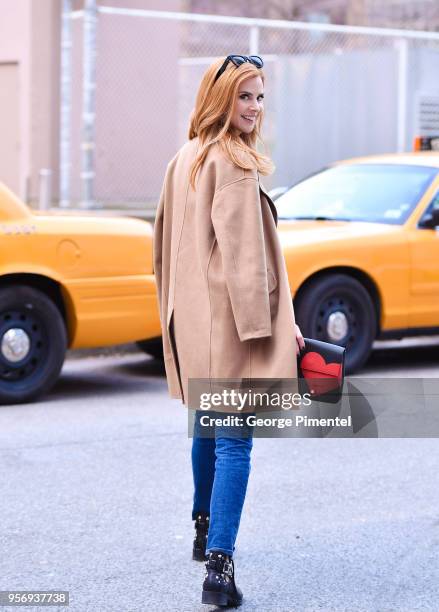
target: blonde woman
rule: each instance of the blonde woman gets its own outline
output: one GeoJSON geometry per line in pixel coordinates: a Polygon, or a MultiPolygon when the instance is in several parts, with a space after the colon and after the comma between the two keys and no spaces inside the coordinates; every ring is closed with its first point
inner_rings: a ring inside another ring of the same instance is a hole
{"type": "MultiPolygon", "coordinates": [[[[214,62],[203,75],[190,123],[189,138],[168,165],[157,212],[154,230],[154,266],[158,292],[166,373],[170,395],[188,405],[188,379],[296,378],[297,374],[297,355],[304,342],[295,320],[286,269],[277,233],[277,215],[275,206],[260,184],[259,174],[267,175],[273,171],[272,161],[256,149],[262,123],[264,106],[264,87],[263,60],[257,56],[230,55],[214,62]]],[[[192,514],[196,530],[192,558],[207,561],[201,602],[216,605],[240,605],[243,594],[235,582],[234,550],[250,471],[250,456],[253,438],[251,429],[216,426],[212,437],[200,436],[200,413],[197,409],[192,447],[194,490],[192,514]]]]}

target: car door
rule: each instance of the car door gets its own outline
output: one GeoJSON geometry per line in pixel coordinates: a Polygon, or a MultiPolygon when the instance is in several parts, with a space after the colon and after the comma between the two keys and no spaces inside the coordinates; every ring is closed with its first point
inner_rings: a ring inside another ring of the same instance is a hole
{"type": "Polygon", "coordinates": [[[410,255],[411,259],[409,327],[434,327],[439,326],[439,225],[433,229],[419,226],[422,219],[434,210],[439,210],[439,185],[437,185],[432,198],[421,216],[417,225],[410,233],[410,255]]]}

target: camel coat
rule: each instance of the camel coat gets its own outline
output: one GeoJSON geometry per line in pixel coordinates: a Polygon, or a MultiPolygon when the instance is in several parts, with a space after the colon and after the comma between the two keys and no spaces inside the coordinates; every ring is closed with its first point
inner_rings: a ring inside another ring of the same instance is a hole
{"type": "Polygon", "coordinates": [[[158,293],[166,374],[170,396],[188,404],[188,379],[193,378],[216,379],[297,378],[295,319],[285,263],[277,232],[277,214],[275,206],[260,184],[257,170],[243,170],[227,159],[216,143],[211,147],[197,177],[195,192],[189,185],[190,168],[199,145],[198,137],[186,143],[168,164],[155,220],[153,244],[154,268],[158,293]]]}

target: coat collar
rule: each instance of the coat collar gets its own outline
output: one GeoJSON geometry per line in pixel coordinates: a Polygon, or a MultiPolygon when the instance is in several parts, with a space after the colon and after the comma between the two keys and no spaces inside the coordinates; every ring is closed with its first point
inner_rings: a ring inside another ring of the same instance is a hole
{"type": "MultiPolygon", "coordinates": [[[[259,188],[262,193],[266,198],[271,210],[274,220],[276,228],[278,224],[278,216],[276,207],[273,201],[270,197],[265,189],[261,184],[259,171],[256,170],[258,183],[259,183],[259,188]]],[[[193,140],[195,145],[196,153],[197,155],[201,144],[200,146],[200,141],[197,135],[193,140]]],[[[222,155],[218,148],[214,154],[222,155]]]]}

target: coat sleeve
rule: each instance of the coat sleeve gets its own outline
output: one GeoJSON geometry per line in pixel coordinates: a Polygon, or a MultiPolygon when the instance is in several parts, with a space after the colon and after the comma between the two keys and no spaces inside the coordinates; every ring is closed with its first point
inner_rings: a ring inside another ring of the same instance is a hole
{"type": "Polygon", "coordinates": [[[217,241],[221,254],[224,273],[238,334],[241,341],[271,336],[271,320],[263,224],[258,181],[252,177],[244,177],[220,188],[215,193],[212,205],[212,221],[217,241]]]}

